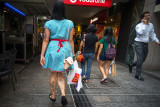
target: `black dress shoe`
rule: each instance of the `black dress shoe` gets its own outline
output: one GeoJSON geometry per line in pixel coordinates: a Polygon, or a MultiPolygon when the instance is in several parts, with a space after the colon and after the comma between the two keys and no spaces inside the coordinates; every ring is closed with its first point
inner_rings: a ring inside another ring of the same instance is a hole
{"type": "Polygon", "coordinates": [[[140,76],[135,76],[135,78],[139,80],[144,81],[144,79],[140,76]]]}
{"type": "Polygon", "coordinates": [[[65,107],[68,103],[68,102],[65,96],[62,96],[61,101],[62,106],[65,107]]]}
{"type": "Polygon", "coordinates": [[[51,98],[52,93],[51,95],[50,93],[49,97],[51,101],[55,102],[56,100],[56,98],[54,99],[51,98]]]}
{"type": "Polygon", "coordinates": [[[132,68],[131,64],[128,65],[130,73],[132,73],[132,68]]]}

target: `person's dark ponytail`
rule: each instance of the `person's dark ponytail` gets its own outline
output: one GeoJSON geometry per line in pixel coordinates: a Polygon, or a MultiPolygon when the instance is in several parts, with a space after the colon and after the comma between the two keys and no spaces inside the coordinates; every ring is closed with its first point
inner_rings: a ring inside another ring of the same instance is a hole
{"type": "Polygon", "coordinates": [[[108,43],[112,43],[113,39],[112,41],[113,31],[112,27],[107,27],[106,31],[105,29],[104,37],[103,37],[106,42],[108,43]]]}

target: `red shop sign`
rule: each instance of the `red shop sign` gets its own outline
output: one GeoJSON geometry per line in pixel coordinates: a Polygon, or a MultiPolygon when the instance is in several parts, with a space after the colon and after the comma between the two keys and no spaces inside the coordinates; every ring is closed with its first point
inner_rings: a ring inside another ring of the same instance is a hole
{"type": "Polygon", "coordinates": [[[103,7],[111,7],[112,5],[112,0],[63,0],[63,1],[65,4],[74,5],[88,6],[92,6],[103,7]]]}

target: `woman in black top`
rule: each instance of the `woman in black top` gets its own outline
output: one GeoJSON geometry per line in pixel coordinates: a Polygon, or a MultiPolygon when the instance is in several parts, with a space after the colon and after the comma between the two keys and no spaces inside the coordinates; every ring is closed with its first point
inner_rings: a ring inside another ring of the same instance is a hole
{"type": "MultiPolygon", "coordinates": [[[[97,50],[97,46],[96,43],[98,43],[98,38],[95,34],[97,30],[96,26],[94,24],[90,24],[87,28],[87,32],[89,33],[85,34],[85,38],[83,39],[85,39],[84,54],[84,61],[82,64],[81,62],[82,74],[82,78],[85,79],[85,82],[88,82],[90,76],[91,70],[92,62],[94,58],[96,50],[97,50]],[[87,72],[85,73],[85,61],[87,61],[87,72]]],[[[79,51],[81,51],[83,45],[83,41],[82,40],[80,46],[79,51]]]]}

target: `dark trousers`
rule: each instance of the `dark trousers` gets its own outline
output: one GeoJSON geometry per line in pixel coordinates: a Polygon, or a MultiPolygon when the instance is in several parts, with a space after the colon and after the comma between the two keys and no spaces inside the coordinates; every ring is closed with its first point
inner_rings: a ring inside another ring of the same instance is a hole
{"type": "Polygon", "coordinates": [[[143,62],[145,61],[148,54],[148,44],[147,43],[139,42],[135,42],[134,45],[135,45],[135,49],[137,60],[137,61],[132,64],[133,67],[136,66],[136,76],[141,76],[141,70],[143,62]]]}

